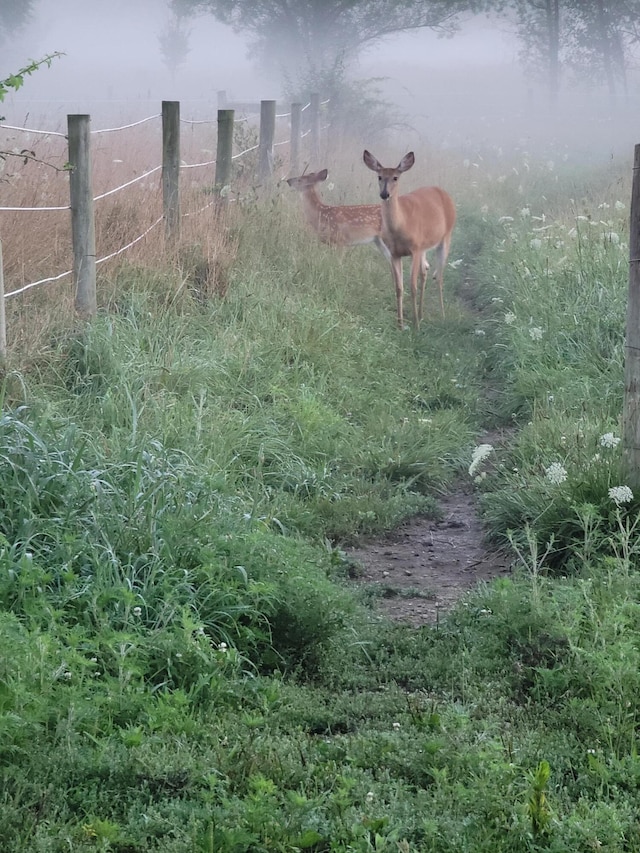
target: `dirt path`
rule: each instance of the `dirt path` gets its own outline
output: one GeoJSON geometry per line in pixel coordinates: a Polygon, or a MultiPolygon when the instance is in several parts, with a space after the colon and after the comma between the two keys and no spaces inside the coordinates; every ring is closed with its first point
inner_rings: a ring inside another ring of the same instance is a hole
{"type": "Polygon", "coordinates": [[[482,581],[508,574],[510,569],[510,557],[487,547],[483,540],[483,528],[477,510],[471,485],[460,485],[440,501],[442,520],[414,518],[389,534],[345,551],[359,569],[357,583],[373,586],[377,607],[392,618],[417,626],[436,623],[467,591],[482,581]]]}

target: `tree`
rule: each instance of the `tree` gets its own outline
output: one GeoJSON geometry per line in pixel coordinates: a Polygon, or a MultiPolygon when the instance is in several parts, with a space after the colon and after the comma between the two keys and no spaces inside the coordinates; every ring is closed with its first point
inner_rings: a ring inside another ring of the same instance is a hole
{"type": "Polygon", "coordinates": [[[498,0],[493,4],[498,12],[508,15],[515,14],[516,31],[522,43],[522,57],[531,70],[545,77],[551,105],[555,106],[558,97],[563,69],[572,71],[575,78],[590,85],[604,83],[614,101],[620,84],[626,92],[626,73],[632,47],[640,42],[640,0],[498,0]]]}
{"type": "Polygon", "coordinates": [[[521,54],[525,62],[536,72],[545,76],[550,105],[555,109],[560,87],[561,65],[561,43],[562,35],[561,0],[515,0],[513,6],[517,21],[516,27],[523,46],[521,54]]]}
{"type": "Polygon", "coordinates": [[[31,17],[34,5],[33,0],[0,0],[0,41],[4,41],[10,35],[26,25],[31,17]]]}
{"type": "Polygon", "coordinates": [[[184,18],[175,12],[163,31],[158,38],[162,57],[173,78],[179,69],[185,62],[189,53],[189,38],[190,32],[184,28],[184,18]]]}
{"type": "Polygon", "coordinates": [[[567,62],[576,75],[592,84],[601,81],[605,83],[611,99],[615,102],[620,84],[626,94],[628,56],[632,43],[638,41],[638,17],[640,13],[640,2],[636,0],[567,0],[571,9],[573,22],[567,52],[567,62]]]}
{"type": "Polygon", "coordinates": [[[296,3],[291,0],[171,0],[172,9],[183,13],[208,12],[237,31],[250,34],[254,53],[265,66],[275,67],[281,75],[296,78],[311,73],[319,78],[336,73],[337,69],[346,69],[364,48],[387,36],[403,31],[428,27],[445,35],[454,33],[460,13],[484,6],[483,0],[300,0],[296,3]]]}

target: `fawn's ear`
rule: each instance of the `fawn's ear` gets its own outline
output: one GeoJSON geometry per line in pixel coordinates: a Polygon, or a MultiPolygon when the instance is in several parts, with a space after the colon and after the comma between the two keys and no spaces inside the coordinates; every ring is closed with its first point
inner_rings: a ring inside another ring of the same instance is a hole
{"type": "Polygon", "coordinates": [[[413,152],[409,152],[403,157],[398,166],[397,169],[400,172],[404,172],[410,169],[414,165],[415,161],[415,157],[413,152]]]}
{"type": "Polygon", "coordinates": [[[325,181],[328,175],[328,171],[326,168],[316,173],[316,179],[320,182],[325,181]]]}
{"type": "Polygon", "coordinates": [[[370,169],[377,172],[382,168],[377,160],[369,151],[365,150],[363,154],[363,159],[366,166],[370,169]]]}

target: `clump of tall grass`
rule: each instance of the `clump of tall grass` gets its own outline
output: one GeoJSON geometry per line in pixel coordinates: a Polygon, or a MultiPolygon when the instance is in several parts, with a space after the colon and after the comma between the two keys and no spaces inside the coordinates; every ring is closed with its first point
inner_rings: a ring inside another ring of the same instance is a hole
{"type": "Polygon", "coordinates": [[[509,450],[493,460],[482,483],[483,503],[492,536],[506,543],[512,531],[522,546],[525,525],[535,531],[542,545],[554,540],[549,562],[565,564],[583,533],[582,507],[592,506],[604,524],[615,524],[615,508],[608,491],[622,484],[620,452],[625,310],[628,284],[628,204],[619,187],[611,186],[592,202],[567,200],[564,209],[547,212],[542,198],[502,216],[485,211],[483,217],[490,220],[493,248],[478,266],[485,332],[490,339],[488,364],[501,389],[494,402],[499,406],[503,420],[521,426],[509,450]]]}

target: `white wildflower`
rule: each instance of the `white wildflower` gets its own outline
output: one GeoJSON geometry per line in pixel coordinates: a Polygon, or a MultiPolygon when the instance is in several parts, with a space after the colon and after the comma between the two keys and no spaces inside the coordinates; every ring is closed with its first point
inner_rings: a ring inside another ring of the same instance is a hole
{"type": "Polygon", "coordinates": [[[132,612],[135,617],[140,617],[142,613],[142,608],[139,606],[135,606],[137,607],[134,607],[132,612]]]}
{"type": "Polygon", "coordinates": [[[520,212],[520,216],[523,218],[527,218],[531,215],[530,210],[528,207],[523,207],[520,212]]]}
{"type": "Polygon", "coordinates": [[[614,205],[615,209],[619,211],[624,210],[626,206],[625,205],[624,203],[618,200],[617,200],[614,205]]]}
{"type": "Polygon", "coordinates": [[[604,202],[598,205],[598,209],[609,209],[610,205],[608,203],[604,202]]]}
{"type": "Polygon", "coordinates": [[[477,336],[481,337],[486,335],[486,332],[482,329],[478,329],[474,330],[474,335],[477,336]]]}
{"type": "Polygon", "coordinates": [[[566,469],[558,462],[554,462],[545,469],[545,475],[547,480],[554,485],[559,485],[567,479],[568,473],[566,469]]]}
{"type": "Polygon", "coordinates": [[[368,804],[372,803],[375,797],[374,793],[370,791],[366,795],[365,799],[368,804]]]}
{"type": "Polygon", "coordinates": [[[515,322],[517,318],[516,315],[512,312],[507,312],[504,316],[504,321],[507,325],[511,325],[515,322]]]}
{"type": "Polygon", "coordinates": [[[482,444],[475,447],[472,453],[472,460],[468,470],[469,475],[473,476],[482,462],[490,455],[493,450],[493,446],[490,444],[482,444]]]}
{"type": "Polygon", "coordinates": [[[398,722],[393,722],[392,727],[393,725],[393,729],[397,731],[400,730],[401,726],[402,725],[398,722]]]}
{"type": "Polygon", "coordinates": [[[601,436],[599,442],[602,447],[609,448],[615,448],[619,444],[621,439],[613,434],[612,432],[608,432],[601,436]]]}
{"type": "Polygon", "coordinates": [[[542,246],[542,241],[538,238],[532,238],[534,239],[530,240],[529,245],[532,249],[539,250],[542,246]]]}
{"type": "Polygon", "coordinates": [[[605,241],[609,242],[613,245],[616,245],[620,243],[620,237],[618,233],[613,231],[610,231],[603,234],[605,241]]]}
{"type": "Polygon", "coordinates": [[[333,182],[329,182],[327,185],[327,190],[331,191],[335,188],[335,184],[333,182]]]}
{"type": "Polygon", "coordinates": [[[223,653],[227,652],[228,647],[227,646],[226,642],[220,642],[217,647],[217,650],[223,653]]]}
{"type": "Polygon", "coordinates": [[[532,340],[537,341],[542,339],[544,333],[542,328],[538,327],[533,327],[529,329],[529,334],[532,340]]]}
{"type": "Polygon", "coordinates": [[[617,506],[631,502],[634,498],[632,490],[627,485],[623,485],[610,488],[608,492],[609,497],[615,502],[617,506]]]}

